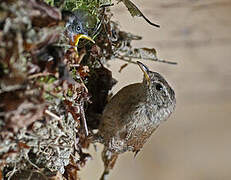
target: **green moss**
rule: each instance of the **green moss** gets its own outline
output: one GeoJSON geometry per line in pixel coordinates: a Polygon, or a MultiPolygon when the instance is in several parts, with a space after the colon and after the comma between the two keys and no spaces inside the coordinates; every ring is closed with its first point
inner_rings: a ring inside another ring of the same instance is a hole
{"type": "MultiPolygon", "coordinates": [[[[97,16],[98,14],[98,10],[100,6],[107,4],[111,4],[111,0],[65,0],[62,6],[63,9],[66,10],[73,11],[77,9],[82,9],[87,10],[92,14],[97,16]]],[[[52,6],[59,6],[60,0],[43,0],[47,3],[52,6]]]]}
{"type": "Polygon", "coordinates": [[[43,98],[47,101],[52,101],[54,99],[53,95],[52,97],[49,93],[44,92],[43,94],[43,98]]]}
{"type": "Polygon", "coordinates": [[[71,89],[68,89],[67,94],[67,96],[72,97],[73,95],[73,93],[71,89]]]}
{"type": "Polygon", "coordinates": [[[43,83],[50,84],[54,82],[56,80],[58,80],[53,76],[51,76],[47,75],[49,76],[44,76],[39,78],[38,81],[38,82],[43,83]]]}

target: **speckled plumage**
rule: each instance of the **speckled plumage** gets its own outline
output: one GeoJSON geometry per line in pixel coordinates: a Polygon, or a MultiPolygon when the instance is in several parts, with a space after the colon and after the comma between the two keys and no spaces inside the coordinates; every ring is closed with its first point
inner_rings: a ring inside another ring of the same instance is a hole
{"type": "Polygon", "coordinates": [[[129,85],[121,89],[108,103],[105,108],[99,128],[99,135],[102,139],[105,146],[105,148],[102,155],[105,166],[105,170],[104,174],[101,179],[104,179],[104,177],[109,171],[113,166],[115,160],[113,160],[113,165],[110,164],[110,160],[114,159],[116,154],[122,153],[128,151],[138,152],[143,146],[146,141],[151,135],[159,125],[161,122],[166,120],[174,110],[176,102],[175,95],[174,91],[163,77],[158,73],[150,71],[148,69],[143,63],[142,65],[150,80],[149,82],[144,75],[144,79],[142,83],[137,83],[129,85]]]}

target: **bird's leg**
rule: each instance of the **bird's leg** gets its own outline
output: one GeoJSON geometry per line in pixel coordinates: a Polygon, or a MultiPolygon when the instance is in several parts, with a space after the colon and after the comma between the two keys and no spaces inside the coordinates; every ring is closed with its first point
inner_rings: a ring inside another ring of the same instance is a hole
{"type": "Polygon", "coordinates": [[[112,152],[111,151],[106,148],[108,147],[104,147],[104,149],[102,153],[102,159],[104,163],[104,171],[100,179],[101,180],[106,180],[108,176],[110,170],[113,169],[113,168],[118,157],[118,153],[112,152]]]}

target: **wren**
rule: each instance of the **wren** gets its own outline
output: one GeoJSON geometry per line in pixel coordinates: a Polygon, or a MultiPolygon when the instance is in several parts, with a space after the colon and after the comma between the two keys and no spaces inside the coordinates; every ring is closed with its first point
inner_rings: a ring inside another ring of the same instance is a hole
{"type": "Polygon", "coordinates": [[[143,82],[129,85],[123,88],[115,95],[112,98],[105,107],[99,127],[98,137],[102,140],[100,140],[104,145],[104,149],[102,153],[102,157],[105,168],[101,180],[105,180],[110,171],[113,167],[119,154],[128,151],[135,152],[135,156],[140,151],[147,140],[151,135],[163,121],[167,120],[174,110],[176,103],[175,93],[163,76],[156,72],[150,71],[147,66],[137,61],[137,63],[144,74],[143,82]]]}

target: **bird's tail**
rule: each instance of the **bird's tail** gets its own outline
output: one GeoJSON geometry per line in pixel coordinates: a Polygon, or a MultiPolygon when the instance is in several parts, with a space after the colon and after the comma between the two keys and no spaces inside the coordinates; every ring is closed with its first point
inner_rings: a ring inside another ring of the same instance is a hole
{"type": "Polygon", "coordinates": [[[104,147],[104,150],[102,152],[102,159],[104,163],[104,171],[100,179],[101,180],[106,180],[108,176],[111,169],[113,169],[114,166],[118,157],[118,153],[112,152],[110,150],[109,151],[107,147],[104,147]]]}

